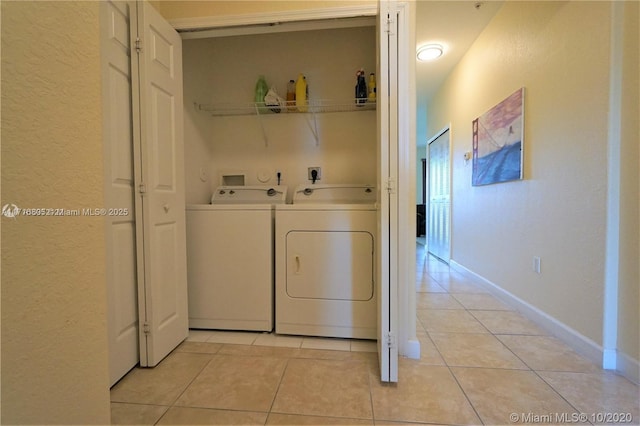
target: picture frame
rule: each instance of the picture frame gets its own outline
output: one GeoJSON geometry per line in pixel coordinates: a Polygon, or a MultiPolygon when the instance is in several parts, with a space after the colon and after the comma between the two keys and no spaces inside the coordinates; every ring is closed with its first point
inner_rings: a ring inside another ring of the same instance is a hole
{"type": "Polygon", "coordinates": [[[480,116],[472,121],[473,152],[472,185],[477,186],[487,185],[523,179],[524,125],[524,87],[522,87],[480,116]]]}

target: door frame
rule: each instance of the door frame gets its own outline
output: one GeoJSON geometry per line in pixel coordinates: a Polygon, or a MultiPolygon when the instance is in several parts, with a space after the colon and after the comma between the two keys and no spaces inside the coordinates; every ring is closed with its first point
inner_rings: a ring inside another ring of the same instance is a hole
{"type": "MultiPolygon", "coordinates": [[[[398,249],[399,262],[397,275],[398,283],[398,293],[393,309],[398,320],[397,333],[398,354],[416,359],[420,358],[420,344],[416,336],[415,267],[415,238],[408,238],[415,233],[416,223],[415,202],[416,148],[415,137],[416,117],[415,98],[415,3],[410,1],[388,0],[401,12],[404,24],[399,34],[401,38],[398,47],[401,70],[407,78],[401,78],[399,84],[399,113],[402,118],[399,129],[400,133],[398,151],[398,178],[397,183],[399,200],[397,215],[399,220],[398,231],[400,242],[398,249]]],[[[172,19],[167,21],[178,31],[202,31],[225,27],[235,26],[239,27],[280,22],[288,22],[343,18],[356,18],[365,16],[376,17],[381,0],[374,3],[338,7],[220,16],[212,16],[172,19]]],[[[193,32],[188,37],[193,37],[193,32]]]]}

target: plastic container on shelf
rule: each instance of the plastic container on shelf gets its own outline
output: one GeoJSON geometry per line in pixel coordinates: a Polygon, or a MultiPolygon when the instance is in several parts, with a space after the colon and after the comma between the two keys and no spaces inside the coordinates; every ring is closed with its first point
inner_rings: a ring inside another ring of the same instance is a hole
{"type": "Polygon", "coordinates": [[[289,111],[291,111],[295,110],[296,88],[296,84],[294,80],[290,80],[287,85],[286,103],[288,112],[289,111]]]}
{"type": "Polygon", "coordinates": [[[269,89],[265,79],[264,75],[260,75],[255,88],[255,93],[254,102],[259,103],[264,103],[264,99],[269,89]]]}
{"type": "Polygon", "coordinates": [[[367,90],[365,78],[365,73],[363,68],[357,71],[356,76],[357,77],[355,89],[355,95],[357,105],[363,104],[367,102],[367,90]]]}
{"type": "Polygon", "coordinates": [[[371,102],[376,102],[376,85],[375,74],[371,73],[369,77],[368,92],[368,101],[371,102]]]}
{"type": "Polygon", "coordinates": [[[306,112],[308,109],[308,87],[307,83],[306,78],[302,73],[300,73],[297,80],[295,87],[295,101],[298,111],[302,112],[306,112]]]}

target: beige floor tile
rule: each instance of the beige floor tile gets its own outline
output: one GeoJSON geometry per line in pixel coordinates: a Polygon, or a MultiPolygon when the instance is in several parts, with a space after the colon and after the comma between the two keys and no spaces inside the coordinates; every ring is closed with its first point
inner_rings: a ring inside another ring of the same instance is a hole
{"type": "Polygon", "coordinates": [[[511,308],[490,294],[480,294],[458,293],[453,295],[467,310],[499,310],[503,311],[512,310],[511,308]]]}
{"type": "Polygon", "coordinates": [[[474,310],[469,312],[488,329],[492,334],[510,334],[533,335],[546,335],[547,333],[532,322],[527,319],[519,313],[514,311],[500,311],[490,310],[486,311],[482,310],[474,310]]]}
{"type": "Polygon", "coordinates": [[[168,407],[164,406],[121,403],[111,403],[111,425],[154,425],[166,411],[168,407]]]}
{"type": "Polygon", "coordinates": [[[377,341],[367,340],[351,340],[351,345],[350,347],[352,352],[377,352],[377,341]]]}
{"type": "Polygon", "coordinates": [[[269,346],[249,345],[226,344],[219,350],[218,354],[223,355],[250,356],[281,358],[291,358],[296,357],[301,350],[296,348],[280,347],[269,346]]]}
{"type": "Polygon", "coordinates": [[[446,365],[444,360],[431,339],[426,333],[417,333],[417,336],[420,343],[420,350],[421,352],[420,363],[428,365],[438,365],[442,366],[446,365]]]}
{"type": "Polygon", "coordinates": [[[483,367],[492,368],[517,369],[528,369],[528,367],[521,361],[500,341],[495,336],[488,334],[437,333],[431,333],[430,336],[441,355],[449,366],[483,367]]]}
{"type": "Polygon", "coordinates": [[[450,273],[452,274],[446,274],[436,273],[430,275],[435,279],[439,285],[450,293],[454,294],[458,293],[462,293],[483,294],[488,292],[478,284],[458,274],[450,273]]]}
{"type": "Polygon", "coordinates": [[[418,310],[417,315],[422,325],[427,332],[464,333],[488,333],[488,330],[469,313],[464,310],[418,310]]]}
{"type": "Polygon", "coordinates": [[[316,425],[373,425],[373,420],[356,419],[352,419],[332,417],[308,416],[284,414],[274,413],[270,413],[266,425],[300,425],[298,426],[309,425],[311,426],[316,425]]]}
{"type": "Polygon", "coordinates": [[[498,425],[532,423],[558,423],[554,413],[573,413],[576,411],[566,401],[532,371],[472,368],[452,368],[453,372],[465,393],[480,416],[484,424],[498,425]],[[541,418],[537,420],[533,417],[527,421],[526,416],[544,416],[554,412],[549,419],[541,418]]]}
{"type": "Polygon", "coordinates": [[[300,348],[303,338],[298,336],[294,336],[280,335],[273,333],[265,333],[258,335],[252,345],[265,346],[285,347],[294,348],[300,348]]]}
{"type": "Polygon", "coordinates": [[[254,332],[225,331],[224,331],[214,331],[207,340],[207,342],[214,343],[232,344],[236,344],[251,345],[256,339],[260,333],[254,332]]]}
{"type": "Polygon", "coordinates": [[[451,295],[444,293],[418,293],[416,299],[416,309],[464,309],[464,307],[451,295]]]}
{"type": "Polygon", "coordinates": [[[175,403],[176,406],[181,406],[251,411],[268,411],[271,405],[287,362],[285,359],[261,357],[216,355],[207,366],[189,386],[175,403]]]}
{"type": "Polygon", "coordinates": [[[581,412],[587,414],[591,423],[615,423],[640,424],[640,392],[639,387],[623,377],[619,376],[612,372],[603,371],[595,373],[539,372],[539,375],[569,402],[581,412]],[[629,413],[631,419],[624,414],[625,421],[612,421],[596,415],[600,413],[629,413]]]}
{"type": "Polygon", "coordinates": [[[447,367],[425,365],[412,360],[401,359],[399,367],[399,382],[395,384],[380,383],[378,377],[371,375],[371,392],[376,422],[385,421],[397,421],[454,424],[478,424],[480,421],[447,367]]]}
{"type": "Polygon", "coordinates": [[[442,261],[435,258],[430,256],[424,259],[425,267],[429,272],[436,272],[449,273],[450,269],[449,265],[448,265],[442,261]]]}
{"type": "Polygon", "coordinates": [[[191,329],[186,340],[186,341],[195,342],[205,342],[216,332],[209,330],[197,330],[191,329]]]}
{"type": "Polygon", "coordinates": [[[369,390],[369,364],[361,361],[347,361],[296,359],[291,359],[288,365],[274,402],[272,412],[276,413],[309,415],[366,419],[372,419],[371,404],[369,390]]]}
{"type": "Polygon", "coordinates": [[[428,277],[422,277],[420,280],[416,279],[416,291],[419,293],[446,293],[447,291],[442,287],[433,279],[427,276],[428,277]]]}
{"type": "Polygon", "coordinates": [[[171,405],[192,380],[196,377],[215,355],[178,352],[171,354],[157,366],[153,368],[136,368],[129,373],[111,389],[111,402],[125,402],[145,404],[164,405],[171,405]]]}
{"type": "Polygon", "coordinates": [[[178,346],[175,350],[175,352],[182,352],[203,353],[214,354],[218,352],[223,345],[222,344],[197,341],[185,341],[178,346]]]}
{"type": "Polygon", "coordinates": [[[335,360],[365,360],[371,357],[377,357],[377,353],[363,352],[357,352],[333,350],[311,349],[300,349],[295,358],[308,359],[335,360]]]}
{"type": "Polygon", "coordinates": [[[267,417],[267,413],[225,410],[183,407],[171,407],[157,424],[160,425],[264,425],[267,417]]]}
{"type": "Polygon", "coordinates": [[[504,343],[523,361],[534,370],[577,372],[595,372],[600,370],[597,366],[580,356],[564,343],[554,337],[544,336],[499,335],[497,337],[504,343]]]}
{"type": "Polygon", "coordinates": [[[300,347],[303,349],[314,349],[329,350],[350,351],[350,341],[346,339],[320,338],[316,337],[304,337],[302,343],[300,347]]]}

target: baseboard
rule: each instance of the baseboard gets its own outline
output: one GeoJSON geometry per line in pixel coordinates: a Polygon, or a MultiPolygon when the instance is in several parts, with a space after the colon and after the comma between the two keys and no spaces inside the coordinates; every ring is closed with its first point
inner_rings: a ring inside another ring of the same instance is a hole
{"type": "Polygon", "coordinates": [[[602,347],[592,340],[584,336],[575,330],[534,306],[505,290],[496,284],[479,275],[453,260],[450,260],[450,268],[480,284],[493,295],[509,306],[517,310],[527,318],[538,325],[542,328],[561,340],[573,349],[579,354],[598,365],[602,367],[604,351],[602,347]]]}
{"type": "Polygon", "coordinates": [[[405,342],[404,348],[405,350],[402,356],[413,359],[420,359],[421,354],[420,349],[420,344],[419,340],[415,339],[410,339],[405,342]]]}
{"type": "Polygon", "coordinates": [[[640,385],[640,362],[637,360],[632,358],[626,354],[618,351],[617,356],[617,368],[618,372],[636,384],[640,385]]]}

